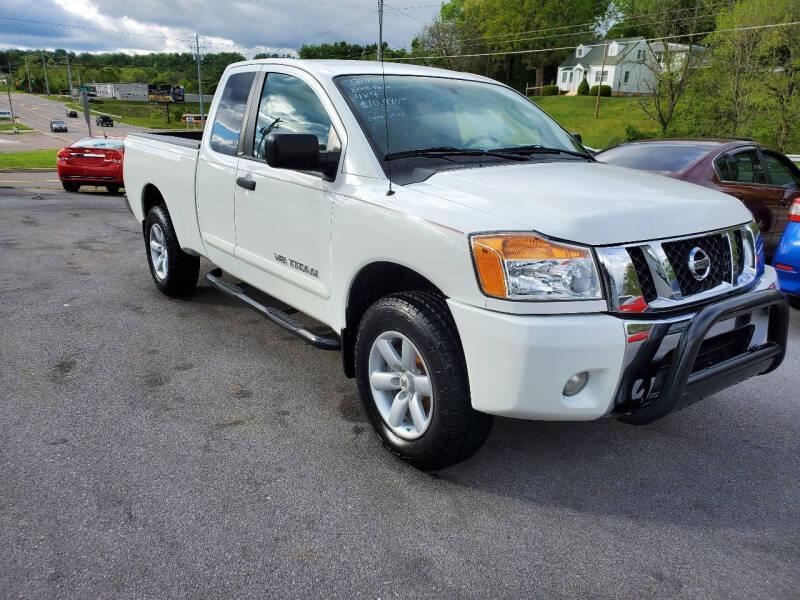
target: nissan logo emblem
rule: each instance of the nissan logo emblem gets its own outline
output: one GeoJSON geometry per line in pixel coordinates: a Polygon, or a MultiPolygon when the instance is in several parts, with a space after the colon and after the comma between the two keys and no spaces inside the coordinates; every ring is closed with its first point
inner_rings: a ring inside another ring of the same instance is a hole
{"type": "Polygon", "coordinates": [[[711,268],[710,258],[704,250],[699,247],[694,247],[689,254],[688,263],[688,268],[694,278],[699,281],[703,281],[709,275],[711,268]]]}

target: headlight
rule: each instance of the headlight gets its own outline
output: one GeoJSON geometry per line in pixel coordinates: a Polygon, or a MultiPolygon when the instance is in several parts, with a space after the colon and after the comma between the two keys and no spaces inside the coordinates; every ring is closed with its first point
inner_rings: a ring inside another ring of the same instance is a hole
{"type": "Polygon", "coordinates": [[[484,293],[500,298],[522,300],[582,300],[602,298],[599,280],[591,251],[587,248],[552,242],[530,234],[488,234],[472,236],[471,241],[474,261],[479,282],[484,293]]]}

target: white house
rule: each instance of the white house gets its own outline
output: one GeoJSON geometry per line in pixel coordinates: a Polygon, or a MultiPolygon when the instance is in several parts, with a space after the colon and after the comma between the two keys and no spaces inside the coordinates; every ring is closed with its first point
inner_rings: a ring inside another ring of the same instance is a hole
{"type": "MultiPolygon", "coordinates": [[[[613,95],[626,95],[647,94],[652,90],[655,78],[653,72],[662,63],[664,50],[662,43],[658,48],[658,53],[642,36],[606,40],[592,40],[581,43],[558,67],[557,84],[561,93],[575,93],[582,79],[586,78],[590,86],[602,84],[611,86],[613,95]]],[[[677,60],[689,50],[688,46],[677,44],[669,44],[669,51],[675,54],[677,60]]]]}

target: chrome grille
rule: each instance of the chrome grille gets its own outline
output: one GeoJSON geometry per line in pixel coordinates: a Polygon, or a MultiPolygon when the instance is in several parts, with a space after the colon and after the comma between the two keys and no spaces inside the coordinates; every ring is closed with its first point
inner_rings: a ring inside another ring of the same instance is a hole
{"type": "Polygon", "coordinates": [[[727,235],[723,233],[684,239],[672,242],[668,242],[661,244],[675,273],[681,293],[685,296],[693,295],[711,289],[724,281],[732,282],[731,277],[731,252],[727,235]],[[694,248],[699,248],[707,254],[710,260],[710,270],[707,276],[699,281],[690,271],[689,266],[690,254],[694,248]]]}
{"type": "Polygon", "coordinates": [[[756,245],[760,235],[755,223],[707,233],[621,246],[598,248],[597,253],[609,291],[609,309],[613,312],[631,313],[667,310],[723,294],[748,285],[756,279],[756,245]],[[708,257],[707,270],[697,268],[708,257]],[[702,257],[699,263],[696,257],[702,257]]]}

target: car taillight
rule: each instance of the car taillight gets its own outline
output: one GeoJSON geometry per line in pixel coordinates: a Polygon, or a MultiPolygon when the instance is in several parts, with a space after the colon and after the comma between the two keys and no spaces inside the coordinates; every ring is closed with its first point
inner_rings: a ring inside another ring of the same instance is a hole
{"type": "Polygon", "coordinates": [[[789,217],[789,221],[800,222],[800,197],[793,202],[790,212],[789,217]]]}

